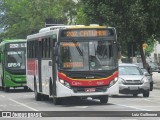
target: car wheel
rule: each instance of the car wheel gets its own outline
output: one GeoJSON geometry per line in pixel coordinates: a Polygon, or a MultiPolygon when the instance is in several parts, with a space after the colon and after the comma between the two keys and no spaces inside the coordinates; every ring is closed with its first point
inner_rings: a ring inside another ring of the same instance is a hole
{"type": "Polygon", "coordinates": [[[104,96],[102,96],[99,98],[101,103],[104,104],[108,102],[108,95],[104,96]]]}
{"type": "Polygon", "coordinates": [[[149,91],[146,91],[143,93],[143,97],[149,97],[149,91]]]}

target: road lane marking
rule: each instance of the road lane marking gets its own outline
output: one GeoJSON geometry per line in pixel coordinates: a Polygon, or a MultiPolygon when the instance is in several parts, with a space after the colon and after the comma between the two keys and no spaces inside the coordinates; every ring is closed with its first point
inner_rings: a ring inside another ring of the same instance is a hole
{"type": "Polygon", "coordinates": [[[27,105],[22,103],[10,98],[9,100],[18,104],[25,107],[30,109],[34,111],[40,111],[29,106],[27,106],[27,105]]]}
{"type": "Polygon", "coordinates": [[[73,106],[76,108],[87,108],[89,106],[73,106]]]}
{"type": "Polygon", "coordinates": [[[116,105],[126,107],[135,109],[143,111],[153,111],[151,110],[139,108],[133,106],[129,106],[121,104],[114,104],[116,105]]]}
{"type": "Polygon", "coordinates": [[[5,98],[5,96],[4,95],[0,95],[1,97],[5,98]]]}
{"type": "Polygon", "coordinates": [[[145,101],[148,101],[154,103],[158,103],[159,105],[160,102],[157,102],[153,100],[145,99],[145,101]]]}

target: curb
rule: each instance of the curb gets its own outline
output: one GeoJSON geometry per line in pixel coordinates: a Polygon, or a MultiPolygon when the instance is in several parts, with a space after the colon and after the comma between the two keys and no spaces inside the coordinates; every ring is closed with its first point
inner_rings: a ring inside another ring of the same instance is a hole
{"type": "Polygon", "coordinates": [[[153,89],[160,89],[160,86],[154,85],[153,84],[153,89]]]}

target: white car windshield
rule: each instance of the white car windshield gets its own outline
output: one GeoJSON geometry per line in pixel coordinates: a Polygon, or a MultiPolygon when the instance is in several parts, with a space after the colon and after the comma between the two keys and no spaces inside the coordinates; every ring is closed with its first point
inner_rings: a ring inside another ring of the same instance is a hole
{"type": "Polygon", "coordinates": [[[143,73],[140,68],[139,68],[135,66],[120,66],[119,69],[119,74],[122,75],[143,75],[143,73]]]}

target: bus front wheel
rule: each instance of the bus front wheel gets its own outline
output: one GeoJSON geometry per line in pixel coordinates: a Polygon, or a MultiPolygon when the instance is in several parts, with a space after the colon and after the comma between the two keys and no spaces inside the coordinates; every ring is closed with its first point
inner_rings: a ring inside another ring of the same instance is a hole
{"type": "Polygon", "coordinates": [[[99,98],[101,103],[104,104],[108,102],[108,95],[104,96],[100,96],[100,98],[99,98]]]}

